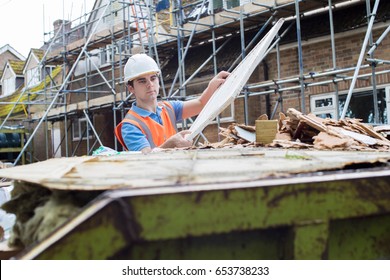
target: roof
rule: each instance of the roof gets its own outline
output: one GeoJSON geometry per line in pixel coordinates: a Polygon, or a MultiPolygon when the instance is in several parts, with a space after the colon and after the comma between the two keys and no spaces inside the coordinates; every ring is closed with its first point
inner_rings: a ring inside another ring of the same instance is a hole
{"type": "Polygon", "coordinates": [[[4,45],[4,46],[0,48],[0,54],[1,54],[7,51],[11,52],[12,54],[21,60],[25,60],[25,57],[22,55],[12,47],[8,44],[4,45]]]}
{"type": "Polygon", "coordinates": [[[9,60],[8,63],[12,69],[15,73],[16,75],[21,76],[23,75],[23,69],[25,62],[26,61],[9,60]]]}
{"type": "Polygon", "coordinates": [[[24,73],[26,66],[27,68],[31,60],[31,58],[33,55],[39,64],[42,60],[44,56],[45,50],[38,49],[34,48],[31,48],[29,53],[28,58],[23,68],[23,71],[24,73]]]}
{"type": "Polygon", "coordinates": [[[31,51],[38,59],[40,61],[41,61],[43,57],[45,52],[44,51],[44,50],[32,48],[31,51]]]}

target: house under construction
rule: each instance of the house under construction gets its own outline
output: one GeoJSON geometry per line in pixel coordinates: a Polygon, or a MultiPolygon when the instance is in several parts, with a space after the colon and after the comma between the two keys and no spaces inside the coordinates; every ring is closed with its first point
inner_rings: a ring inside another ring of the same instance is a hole
{"type": "MultiPolygon", "coordinates": [[[[389,4],[385,1],[234,1],[128,1],[108,1],[96,1],[93,10],[74,20],[58,20],[54,22],[54,30],[46,35],[47,41],[40,50],[32,49],[24,67],[25,83],[14,92],[3,98],[2,126],[22,125],[26,131],[27,145],[23,148],[29,163],[55,157],[91,154],[93,150],[102,145],[118,150],[123,149],[113,135],[113,129],[123,117],[133,100],[123,83],[123,67],[128,57],[135,53],[147,53],[155,58],[161,68],[161,99],[188,99],[201,92],[206,87],[208,80],[220,70],[232,71],[279,17],[286,21],[271,50],[252,75],[235,102],[219,115],[217,119],[203,131],[198,141],[215,142],[219,140],[218,127],[224,127],[233,122],[253,125],[258,116],[266,114],[273,119],[290,107],[305,113],[311,112],[318,116],[334,118],[354,117],[373,124],[387,124],[389,103],[388,34],[389,4]]],[[[188,128],[192,121],[187,121],[181,125],[188,128]]]]}

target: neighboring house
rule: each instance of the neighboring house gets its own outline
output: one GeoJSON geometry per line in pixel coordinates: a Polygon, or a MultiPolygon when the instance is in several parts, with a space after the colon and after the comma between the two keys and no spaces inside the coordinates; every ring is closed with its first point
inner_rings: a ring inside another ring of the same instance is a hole
{"type": "MultiPolygon", "coordinates": [[[[40,63],[44,55],[44,50],[36,49],[31,49],[26,61],[8,59],[1,71],[0,80],[2,85],[2,90],[0,96],[0,118],[8,117],[7,122],[7,126],[18,125],[22,125],[29,128],[35,124],[30,120],[31,113],[36,112],[44,111],[48,103],[52,101],[53,92],[55,95],[57,85],[61,85],[62,81],[62,68],[51,63],[40,63]]],[[[39,155],[45,155],[45,145],[38,141],[32,145],[34,145],[33,151],[39,155]]],[[[38,133],[39,139],[45,140],[45,134],[38,133]]]]}
{"type": "Polygon", "coordinates": [[[0,48],[0,96],[2,93],[2,85],[1,80],[3,72],[3,69],[6,64],[8,61],[9,60],[17,60],[24,61],[25,59],[25,57],[18,52],[12,47],[8,44],[6,44],[0,48]]]}
{"type": "Polygon", "coordinates": [[[23,61],[13,60],[9,60],[6,64],[3,70],[3,73],[1,79],[2,87],[2,91],[1,96],[6,96],[11,94],[24,83],[23,69],[25,62],[23,61]]]}

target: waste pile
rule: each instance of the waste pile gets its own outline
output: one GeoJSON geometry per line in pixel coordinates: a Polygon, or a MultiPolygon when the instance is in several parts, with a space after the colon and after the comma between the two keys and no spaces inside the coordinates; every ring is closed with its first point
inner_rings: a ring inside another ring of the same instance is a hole
{"type": "MultiPolygon", "coordinates": [[[[327,118],[326,119],[318,117],[311,113],[306,115],[293,108],[289,108],[285,114],[280,112],[278,122],[278,130],[272,143],[268,144],[264,144],[260,142],[252,141],[248,135],[256,136],[256,127],[233,123],[226,128],[220,128],[220,135],[224,137],[222,141],[215,143],[209,143],[203,144],[202,148],[220,148],[238,145],[245,147],[249,146],[254,147],[261,146],[291,148],[308,148],[320,150],[339,150],[372,151],[390,151],[390,140],[388,139],[390,130],[390,126],[380,126],[377,129],[369,125],[362,123],[361,119],[346,118],[338,121],[327,118]],[[248,133],[241,133],[243,129],[248,133]]],[[[262,120],[267,119],[267,115],[263,115],[258,118],[262,120]]]]}

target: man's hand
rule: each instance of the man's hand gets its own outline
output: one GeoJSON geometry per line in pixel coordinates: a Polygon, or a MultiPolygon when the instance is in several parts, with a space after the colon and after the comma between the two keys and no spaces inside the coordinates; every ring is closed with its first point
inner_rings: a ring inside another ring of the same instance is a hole
{"type": "Polygon", "coordinates": [[[225,82],[227,77],[228,77],[230,73],[226,71],[221,71],[209,82],[208,87],[206,90],[212,93],[213,93],[225,82]]]}
{"type": "Polygon", "coordinates": [[[160,144],[160,148],[180,148],[189,147],[192,145],[192,141],[187,140],[185,137],[185,135],[192,133],[188,130],[183,130],[167,139],[168,140],[161,145],[160,144]]]}
{"type": "Polygon", "coordinates": [[[203,92],[201,96],[197,98],[192,100],[188,100],[184,102],[182,118],[184,119],[192,117],[198,115],[215,92],[226,80],[230,73],[226,71],[221,71],[212,79],[210,81],[207,87],[203,92]]]}

